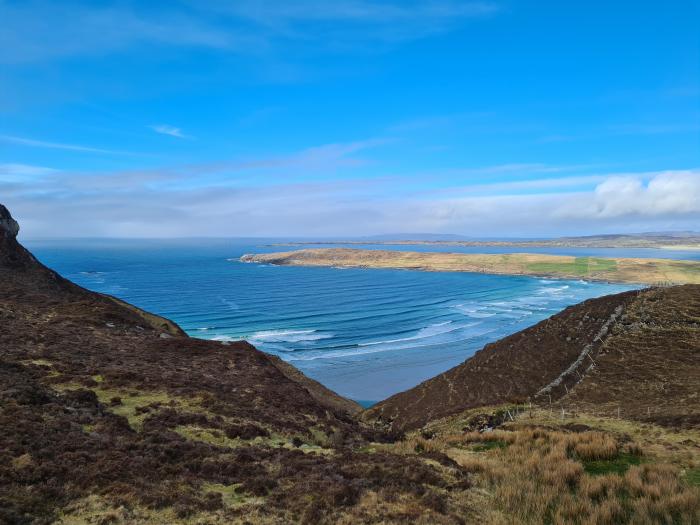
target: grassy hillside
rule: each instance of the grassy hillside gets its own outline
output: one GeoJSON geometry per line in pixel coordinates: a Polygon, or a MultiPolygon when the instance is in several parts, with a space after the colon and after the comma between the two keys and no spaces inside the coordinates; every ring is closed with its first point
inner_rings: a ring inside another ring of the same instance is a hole
{"type": "Polygon", "coordinates": [[[694,524],[700,522],[700,455],[698,451],[700,432],[694,429],[683,430],[669,429],[652,424],[531,405],[504,405],[497,407],[474,409],[430,424],[395,444],[375,446],[377,451],[390,450],[410,457],[443,454],[468,472],[472,490],[458,497],[467,498],[467,506],[475,510],[467,522],[493,524],[616,524],[627,523],[650,524],[694,524]]]}
{"type": "Polygon", "coordinates": [[[474,407],[527,400],[540,405],[556,406],[609,416],[623,415],[634,419],[679,427],[700,427],[700,285],[684,285],[675,287],[628,292],[589,300],[569,308],[532,327],[488,345],[462,364],[376,405],[364,414],[365,418],[399,430],[415,429],[431,421],[474,407]]]}

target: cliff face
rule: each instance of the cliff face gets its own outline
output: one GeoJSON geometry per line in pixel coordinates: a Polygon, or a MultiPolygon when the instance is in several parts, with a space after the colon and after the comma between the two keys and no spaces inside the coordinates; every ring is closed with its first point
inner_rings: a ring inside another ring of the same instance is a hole
{"type": "Polygon", "coordinates": [[[524,402],[583,410],[609,416],[617,415],[674,426],[700,426],[700,322],[700,285],[685,285],[676,287],[630,292],[585,301],[525,330],[488,345],[462,364],[405,392],[397,394],[373,407],[364,414],[365,419],[395,430],[416,429],[431,421],[453,415],[470,408],[524,402]]]}
{"type": "Polygon", "coordinates": [[[7,273],[3,269],[21,270],[38,264],[30,253],[26,250],[17,242],[16,238],[19,232],[19,224],[14,220],[9,211],[4,205],[0,204],[0,272],[7,273]]]}

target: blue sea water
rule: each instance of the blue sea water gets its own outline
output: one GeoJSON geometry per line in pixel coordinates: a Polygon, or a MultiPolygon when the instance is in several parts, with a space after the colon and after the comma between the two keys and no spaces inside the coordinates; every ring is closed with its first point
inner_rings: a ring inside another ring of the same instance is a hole
{"type": "MultiPolygon", "coordinates": [[[[193,337],[222,340],[246,339],[260,349],[278,355],[328,387],[347,397],[372,403],[409,388],[465,360],[485,344],[522,329],[584,299],[629,290],[632,286],[496,275],[388,270],[282,267],[242,263],[237,260],[244,253],[278,251],[288,249],[268,245],[269,240],[126,240],[32,241],[24,243],[44,263],[85,288],[114,295],[140,307],[175,320],[193,337]]],[[[538,249],[542,252],[578,255],[693,258],[698,259],[698,252],[667,252],[659,250],[538,249]]],[[[449,251],[503,253],[504,249],[450,247],[449,251]]],[[[427,248],[402,246],[395,249],[427,248]]]]}

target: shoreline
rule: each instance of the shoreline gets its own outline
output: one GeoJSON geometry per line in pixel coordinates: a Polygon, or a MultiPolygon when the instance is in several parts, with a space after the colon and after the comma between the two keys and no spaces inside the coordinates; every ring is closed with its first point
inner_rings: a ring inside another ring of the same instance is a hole
{"type": "Polygon", "coordinates": [[[556,255],[522,253],[500,254],[476,254],[355,249],[351,248],[316,248],[265,254],[247,254],[240,257],[240,262],[292,266],[314,266],[343,268],[396,269],[431,271],[464,272],[503,275],[525,276],[552,279],[580,279],[584,281],[648,285],[687,284],[700,284],[700,262],[664,259],[579,257],[556,255]]]}

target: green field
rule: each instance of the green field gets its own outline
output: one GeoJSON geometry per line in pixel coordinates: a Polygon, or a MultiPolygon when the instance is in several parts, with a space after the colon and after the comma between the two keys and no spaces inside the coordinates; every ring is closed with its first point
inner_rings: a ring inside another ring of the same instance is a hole
{"type": "Polygon", "coordinates": [[[536,273],[540,273],[552,274],[557,273],[572,274],[580,276],[587,276],[594,272],[607,271],[615,271],[617,267],[616,261],[611,259],[596,258],[590,257],[578,257],[572,262],[547,262],[531,263],[527,264],[527,269],[536,273]]]}

